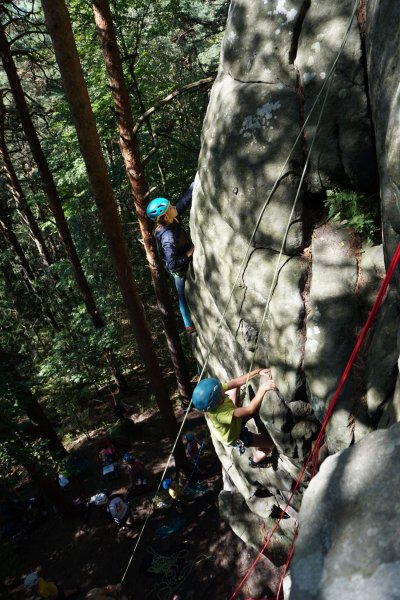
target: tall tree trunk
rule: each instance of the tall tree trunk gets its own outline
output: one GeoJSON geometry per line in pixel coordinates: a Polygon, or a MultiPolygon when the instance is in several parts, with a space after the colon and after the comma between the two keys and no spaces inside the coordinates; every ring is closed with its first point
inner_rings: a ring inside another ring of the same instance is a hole
{"type": "Polygon", "coordinates": [[[177,381],[179,392],[186,401],[190,400],[192,388],[174,314],[173,306],[169,292],[164,270],[160,264],[155,240],[149,220],[146,215],[146,208],[149,190],[140,157],[137,141],[132,132],[134,126],[128,92],[125,82],[121,59],[116,39],[112,17],[108,0],[93,0],[93,7],[97,28],[101,42],[105,62],[109,78],[109,82],[113,97],[120,135],[120,147],[124,160],[133,200],[136,209],[152,280],[177,381]]]}
{"type": "Polygon", "coordinates": [[[23,379],[13,359],[8,352],[0,346],[0,372],[2,376],[3,383],[10,389],[10,392],[21,410],[33,421],[37,424],[39,429],[41,438],[48,442],[49,448],[54,456],[60,458],[64,457],[68,454],[60,440],[52,424],[49,420],[27,384],[23,379]]]}
{"type": "Polygon", "coordinates": [[[31,234],[34,240],[45,266],[49,266],[52,262],[50,254],[47,248],[42,234],[27,201],[12,163],[6,144],[4,127],[6,111],[1,95],[0,96],[0,159],[2,159],[2,167],[6,176],[11,194],[15,199],[17,205],[24,215],[29,226],[31,234]]]}
{"type": "MultiPolygon", "coordinates": [[[[173,443],[178,435],[178,426],[163,376],[158,362],[153,343],[130,263],[129,253],[123,237],[123,232],[100,143],[95,121],[83,75],[67,9],[64,0],[41,0],[48,30],[52,39],[66,95],[75,124],[82,154],[84,159],[98,209],[101,222],[107,239],[122,295],[124,299],[140,353],[144,362],[149,380],[165,423],[169,437],[173,443]]],[[[174,452],[177,468],[189,473],[190,469],[182,441],[179,437],[174,452]]]]}
{"type": "Polygon", "coordinates": [[[44,154],[31,117],[28,108],[25,97],[3,26],[0,21],[0,55],[11,89],[24,131],[40,174],[42,182],[48,201],[56,222],[58,231],[67,255],[71,261],[76,281],[87,310],[96,328],[100,328],[105,325],[98,311],[92,294],[84,273],[62,208],[62,204],[50,169],[46,158],[44,154]]]}

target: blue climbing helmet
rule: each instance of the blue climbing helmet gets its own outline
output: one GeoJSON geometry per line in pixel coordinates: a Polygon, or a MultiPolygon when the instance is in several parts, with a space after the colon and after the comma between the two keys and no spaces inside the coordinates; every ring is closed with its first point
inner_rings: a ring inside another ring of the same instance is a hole
{"type": "Polygon", "coordinates": [[[216,407],[221,397],[222,387],[221,382],[214,378],[206,378],[199,382],[192,393],[192,403],[196,409],[202,412],[206,412],[216,407]]]}
{"type": "Polygon", "coordinates": [[[191,432],[187,433],[185,437],[187,441],[188,443],[189,441],[189,443],[194,441],[194,437],[193,433],[189,433],[191,432]]]}
{"type": "Polygon", "coordinates": [[[162,216],[167,210],[170,204],[168,199],[161,197],[159,197],[154,199],[147,205],[146,212],[147,215],[151,220],[156,221],[158,217],[162,216]]]}
{"type": "Polygon", "coordinates": [[[163,488],[164,490],[168,490],[170,487],[172,483],[172,479],[170,478],[165,478],[163,482],[163,488]]]}

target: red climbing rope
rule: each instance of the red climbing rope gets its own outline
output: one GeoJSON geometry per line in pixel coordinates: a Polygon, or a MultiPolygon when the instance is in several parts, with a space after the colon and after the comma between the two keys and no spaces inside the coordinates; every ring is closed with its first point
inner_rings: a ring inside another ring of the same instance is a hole
{"type": "MultiPolygon", "coordinates": [[[[400,243],[399,243],[394,254],[371,311],[348,361],[337,388],[328,407],[320,432],[310,453],[307,459],[292,492],[283,509],[278,520],[251,566],[229,599],[233,600],[251,573],[267,547],[271,539],[278,527],[302,479],[306,469],[314,454],[314,462],[311,477],[313,477],[316,471],[320,446],[326,426],[358,352],[373,321],[382,302],[389,284],[393,276],[395,270],[400,260],[400,243]]],[[[294,552],[294,542],[297,534],[296,532],[292,545],[279,586],[276,597],[277,600],[283,580],[294,552]]]]}

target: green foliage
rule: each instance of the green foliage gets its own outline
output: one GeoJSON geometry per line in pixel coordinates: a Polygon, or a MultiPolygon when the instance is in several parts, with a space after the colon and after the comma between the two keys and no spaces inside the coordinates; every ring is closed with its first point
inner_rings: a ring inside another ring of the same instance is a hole
{"type": "Polygon", "coordinates": [[[374,241],[379,229],[378,221],[379,217],[379,199],[375,196],[370,196],[351,190],[327,190],[326,194],[327,196],[325,203],[329,210],[329,219],[334,217],[344,224],[352,228],[356,231],[367,241],[371,243],[374,241]]]}
{"type": "Polygon", "coordinates": [[[121,447],[126,447],[131,446],[134,439],[135,433],[135,426],[132,420],[128,419],[123,419],[125,420],[117,422],[110,427],[107,431],[106,435],[116,446],[121,447]]]}
{"type": "MultiPolygon", "coordinates": [[[[99,388],[111,384],[112,374],[103,354],[104,348],[111,348],[120,369],[126,372],[137,362],[136,345],[130,330],[106,241],[102,232],[75,129],[64,94],[52,46],[46,30],[40,4],[27,0],[22,3],[5,3],[2,19],[9,39],[15,39],[12,50],[35,127],[55,181],[82,266],[106,326],[100,330],[95,330],[82,302],[70,263],[61,244],[36,165],[33,160],[10,93],[6,92],[4,99],[7,109],[5,136],[14,167],[29,205],[42,233],[53,260],[50,267],[45,266],[13,196],[0,174],[0,191],[13,229],[34,275],[32,282],[28,279],[10,244],[0,236],[0,346],[15,357],[24,383],[5,378],[0,385],[0,407],[2,417],[14,431],[25,418],[21,400],[25,384],[33,392],[66,440],[89,425],[88,401],[99,388]]],[[[171,92],[216,72],[222,35],[229,4],[228,0],[110,0],[111,7],[127,85],[129,90],[134,120],[171,92]]],[[[159,319],[136,217],[126,179],[124,164],[119,149],[115,112],[90,2],[69,0],[68,8],[85,78],[94,112],[138,287],[154,332],[159,333],[159,319]]],[[[155,112],[140,128],[138,138],[141,155],[146,156],[156,144],[157,150],[146,165],[146,179],[154,194],[167,195],[177,201],[193,179],[197,165],[201,127],[208,100],[208,89],[204,87],[181,95],[155,112]]],[[[9,439],[0,444],[0,468],[3,473],[19,476],[20,466],[29,458],[42,462],[50,472],[54,469],[45,444],[35,442],[25,450],[9,439]]],[[[0,70],[0,86],[6,91],[9,87],[4,72],[0,70]]],[[[161,335],[160,352],[166,352],[161,335]]],[[[154,397],[147,401],[154,406],[154,397]]]]}

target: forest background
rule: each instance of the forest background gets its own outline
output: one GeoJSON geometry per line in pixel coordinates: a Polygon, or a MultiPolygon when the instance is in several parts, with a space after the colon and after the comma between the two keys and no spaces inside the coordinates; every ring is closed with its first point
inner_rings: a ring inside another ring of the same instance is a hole
{"type": "MultiPolygon", "coordinates": [[[[0,53],[3,66],[0,75],[0,143],[1,165],[0,190],[0,437],[0,473],[7,490],[15,487],[27,474],[67,512],[56,487],[52,485],[68,441],[88,432],[94,423],[91,401],[120,383],[120,373],[140,379],[152,370],[141,350],[146,344],[131,321],[137,307],[127,307],[127,300],[110,249],[110,237],[104,234],[107,210],[101,221],[88,166],[88,156],[84,157],[63,85],[42,9],[50,2],[24,1],[1,2],[0,53]]],[[[194,0],[116,0],[96,2],[73,0],[66,2],[72,29],[100,138],[102,152],[111,183],[115,203],[138,290],[138,298],[145,306],[145,319],[157,349],[155,360],[169,365],[171,350],[180,339],[186,359],[190,353],[189,344],[179,332],[166,343],[149,272],[160,272],[160,265],[148,266],[132,188],[119,146],[118,113],[109,81],[93,11],[96,6],[110,8],[129,98],[147,191],[140,200],[160,195],[177,200],[195,177],[200,141],[201,127],[218,61],[220,45],[229,2],[194,0]]],[[[164,408],[170,439],[176,431],[172,409],[164,407],[169,398],[157,398],[157,391],[144,382],[144,397],[164,408]]],[[[182,366],[178,357],[178,388],[188,396],[187,381],[195,372],[190,360],[182,366]],[[187,371],[179,385],[179,368],[187,371]]],[[[175,321],[182,330],[174,303],[175,321]]]]}

